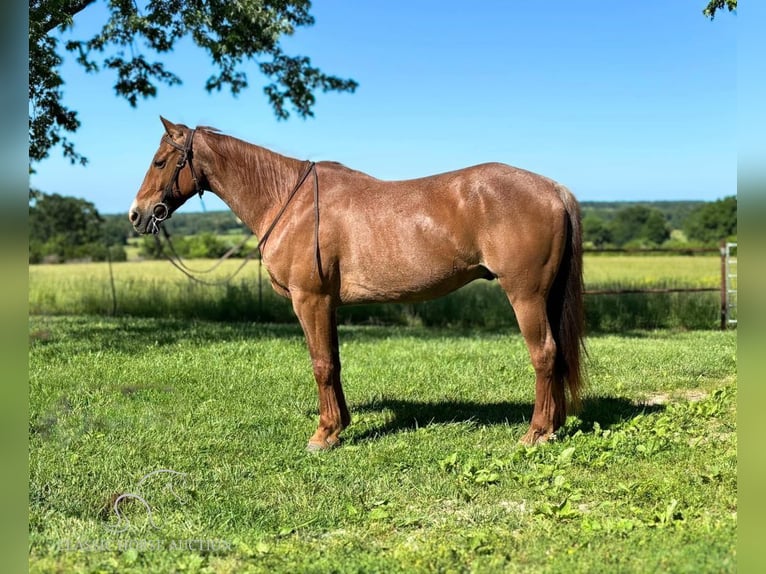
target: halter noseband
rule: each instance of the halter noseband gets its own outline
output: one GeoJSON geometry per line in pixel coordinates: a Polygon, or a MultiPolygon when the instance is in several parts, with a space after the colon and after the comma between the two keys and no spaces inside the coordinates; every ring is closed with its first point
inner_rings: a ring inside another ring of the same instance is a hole
{"type": "Polygon", "coordinates": [[[168,135],[163,136],[163,140],[170,145],[181,152],[179,159],[176,165],[172,176],[164,190],[161,200],[152,207],[152,230],[155,235],[159,232],[159,228],[158,223],[160,223],[169,217],[171,212],[169,205],[170,200],[175,199],[174,187],[178,187],[178,179],[181,169],[188,163],[194,185],[196,191],[201,197],[204,191],[200,185],[194,168],[192,163],[193,151],[193,140],[196,129],[189,129],[184,145],[177,144],[168,135]]]}

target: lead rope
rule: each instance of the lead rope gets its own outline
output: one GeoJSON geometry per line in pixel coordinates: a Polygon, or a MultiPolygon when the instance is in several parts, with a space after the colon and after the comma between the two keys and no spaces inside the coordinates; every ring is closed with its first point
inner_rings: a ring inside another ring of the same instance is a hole
{"type": "Polygon", "coordinates": [[[161,226],[161,230],[165,238],[167,244],[176,263],[191,273],[202,274],[210,273],[220,266],[224,261],[228,259],[243,248],[254,235],[251,231],[245,238],[225,252],[210,268],[203,270],[199,270],[191,268],[185,263],[183,259],[174,246],[170,235],[165,226],[161,226]]]}
{"type": "Polygon", "coordinates": [[[244,245],[251,237],[252,233],[239,245],[232,248],[209,269],[204,271],[194,271],[188,268],[174,249],[169,235],[164,226],[160,226],[173,253],[176,257],[177,261],[166,253],[157,234],[154,235],[160,252],[179,270],[190,279],[198,283],[210,286],[219,286],[229,283],[244,267],[255,254],[259,253],[259,286],[262,269],[262,248],[286,210],[290,202],[313,169],[314,175],[314,213],[315,219],[314,232],[315,254],[314,269],[319,271],[321,277],[321,264],[319,244],[319,211],[318,176],[314,162],[310,160],[308,165],[277,214],[258,243],[255,249],[248,254],[240,265],[226,279],[219,281],[207,281],[194,276],[193,273],[207,273],[218,267],[221,263],[244,245]]]}
{"type": "MultiPolygon", "coordinates": [[[[313,168],[315,170],[315,162],[309,161],[307,167],[288,196],[286,200],[258,243],[257,249],[262,252],[262,248],[266,242],[289,205],[291,201],[307,178],[313,168]]],[[[315,223],[315,227],[318,223],[318,219],[315,223]]],[[[315,201],[317,196],[315,192],[315,201]]]]}
{"type": "Polygon", "coordinates": [[[284,213],[292,199],[313,170],[314,176],[314,207],[315,223],[314,228],[315,252],[314,271],[318,266],[321,277],[321,263],[319,249],[319,236],[318,234],[319,224],[318,176],[315,162],[309,161],[307,167],[302,174],[280,210],[260,240],[256,248],[261,254],[259,261],[259,280],[262,269],[262,261],[263,259],[262,248],[284,213]]]}
{"type": "MultiPolygon", "coordinates": [[[[201,274],[209,272],[216,268],[235,251],[242,245],[236,246],[219,259],[210,269],[203,271],[192,270],[185,266],[179,256],[176,254],[177,260],[167,254],[158,236],[156,234],[154,237],[161,254],[175,267],[190,279],[200,284],[208,286],[221,286],[230,282],[244,267],[258,251],[257,249],[252,251],[245,257],[241,263],[229,276],[222,280],[215,281],[205,280],[195,276],[195,274],[201,274]]],[[[166,230],[162,225],[161,228],[174,254],[176,253],[173,248],[166,230]]]]}
{"type": "Polygon", "coordinates": [[[316,169],[315,164],[312,164],[314,176],[314,211],[315,219],[314,232],[315,254],[314,268],[312,272],[312,277],[314,271],[317,271],[320,279],[322,278],[322,272],[319,242],[319,192],[318,175],[316,169]]]}

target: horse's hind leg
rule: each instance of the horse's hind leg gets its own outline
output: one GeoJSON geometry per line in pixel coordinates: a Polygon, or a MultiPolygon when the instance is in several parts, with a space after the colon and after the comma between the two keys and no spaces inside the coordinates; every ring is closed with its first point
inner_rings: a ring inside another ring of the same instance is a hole
{"type": "Polygon", "coordinates": [[[339,433],[350,424],[350,416],[342,389],[340,376],[341,368],[336,315],[334,308],[327,298],[311,294],[296,294],[292,297],[294,309],[305,334],[312,362],[313,370],[318,387],[319,409],[319,426],[309,441],[307,449],[311,451],[324,450],[337,445],[340,441],[339,433]]]}
{"type": "Polygon", "coordinates": [[[513,296],[507,289],[521,332],[525,340],[536,375],[534,409],[529,430],[520,441],[525,444],[533,444],[546,441],[565,422],[566,412],[564,382],[556,372],[556,361],[557,349],[547,314],[546,302],[542,295],[538,293],[523,297],[513,296]]]}

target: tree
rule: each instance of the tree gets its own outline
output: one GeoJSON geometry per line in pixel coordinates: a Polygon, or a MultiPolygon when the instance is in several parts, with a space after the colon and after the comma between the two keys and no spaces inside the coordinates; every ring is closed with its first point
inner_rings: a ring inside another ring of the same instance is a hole
{"type": "MultiPolygon", "coordinates": [[[[301,117],[313,116],[314,92],[342,91],[353,92],[358,85],[355,81],[325,74],[312,65],[308,56],[287,56],[280,45],[280,37],[292,35],[297,27],[313,25],[314,19],[310,14],[311,0],[246,0],[238,2],[223,0],[149,0],[141,3],[127,0],[106,0],[111,14],[100,32],[90,39],[68,41],[64,49],[76,54],[78,63],[92,73],[107,69],[116,73],[115,92],[136,107],[139,98],[155,97],[158,83],[169,85],[181,84],[181,80],[160,61],[149,61],[153,57],[170,52],[181,38],[188,36],[208,54],[218,71],[206,81],[205,88],[210,91],[227,88],[235,95],[248,86],[248,77],[242,69],[246,62],[254,60],[269,82],[263,89],[277,117],[283,120],[289,118],[288,105],[301,117]]],[[[72,26],[74,16],[97,0],[32,0],[29,5],[29,109],[30,163],[38,162],[48,156],[52,147],[61,144],[64,156],[74,163],[86,164],[87,160],[65,136],[78,130],[80,123],[76,113],[62,103],[59,44],[52,31],[72,26]]]]}
{"type": "Polygon", "coordinates": [[[28,224],[29,228],[29,261],[34,264],[48,257],[55,260],[80,259],[103,260],[110,256],[114,259],[125,259],[125,253],[122,245],[110,242],[104,234],[103,219],[92,203],[82,199],[52,194],[45,194],[36,190],[30,190],[30,199],[28,224]]]}
{"type": "Polygon", "coordinates": [[[132,226],[123,214],[118,215],[102,216],[103,222],[101,226],[102,233],[102,237],[107,245],[113,246],[122,245],[126,245],[129,237],[133,236],[135,233],[132,226]]]}
{"type": "Polygon", "coordinates": [[[58,194],[45,194],[38,191],[30,191],[30,197],[29,218],[28,222],[30,239],[45,242],[60,236],[64,242],[73,245],[80,245],[99,240],[101,236],[101,227],[102,219],[94,205],[84,199],[62,196],[58,194]]]}
{"type": "Polygon", "coordinates": [[[670,237],[670,229],[663,214],[659,209],[642,205],[635,205],[619,209],[610,225],[612,238],[615,244],[621,247],[629,243],[659,245],[670,237]]]}
{"type": "Polygon", "coordinates": [[[707,5],[705,9],[703,9],[703,14],[713,20],[717,11],[721,9],[727,8],[730,12],[732,11],[736,11],[737,7],[737,0],[710,0],[707,5]]]}
{"type": "Polygon", "coordinates": [[[641,231],[640,238],[648,240],[649,244],[659,245],[670,238],[671,230],[662,213],[656,209],[651,209],[643,225],[641,231]]]}
{"type": "Polygon", "coordinates": [[[610,226],[600,217],[594,214],[589,214],[584,217],[582,222],[583,232],[583,239],[597,248],[603,248],[612,241],[610,226]]]}
{"type": "Polygon", "coordinates": [[[684,227],[688,239],[710,244],[716,244],[720,241],[737,235],[737,196],[730,196],[723,199],[702,205],[690,215],[684,227]]]}

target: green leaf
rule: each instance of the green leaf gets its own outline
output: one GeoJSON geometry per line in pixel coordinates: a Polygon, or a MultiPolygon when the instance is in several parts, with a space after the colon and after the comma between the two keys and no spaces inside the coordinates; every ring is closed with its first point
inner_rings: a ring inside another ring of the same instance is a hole
{"type": "Polygon", "coordinates": [[[453,452],[453,453],[443,459],[439,462],[440,468],[445,471],[450,472],[454,471],[457,465],[457,456],[458,458],[457,452],[453,452]]]}
{"type": "Polygon", "coordinates": [[[136,548],[131,547],[126,550],[123,554],[123,558],[126,564],[131,565],[135,563],[138,558],[138,552],[136,548]]]}
{"type": "Polygon", "coordinates": [[[385,507],[379,506],[374,508],[370,511],[368,516],[370,520],[384,520],[389,518],[390,514],[385,507]]]}
{"type": "Polygon", "coordinates": [[[575,451],[575,447],[573,446],[565,449],[559,454],[558,459],[558,463],[564,465],[570,463],[573,455],[575,451]]]}

